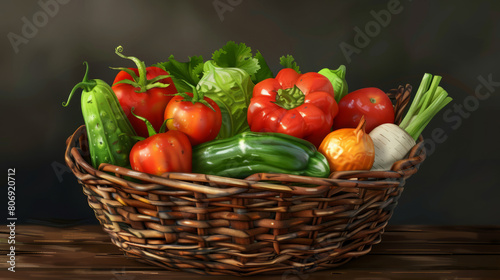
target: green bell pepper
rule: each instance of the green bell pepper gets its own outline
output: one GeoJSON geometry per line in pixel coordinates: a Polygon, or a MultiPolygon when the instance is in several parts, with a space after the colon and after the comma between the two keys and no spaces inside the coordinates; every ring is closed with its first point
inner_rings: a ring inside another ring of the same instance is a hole
{"type": "Polygon", "coordinates": [[[268,132],[254,132],[248,131],[240,133],[229,138],[209,141],[193,147],[193,173],[198,173],[215,175],[236,178],[244,178],[256,173],[280,173],[309,176],[314,177],[328,177],[330,173],[329,165],[325,157],[319,152],[313,144],[305,140],[284,134],[268,132]]]}

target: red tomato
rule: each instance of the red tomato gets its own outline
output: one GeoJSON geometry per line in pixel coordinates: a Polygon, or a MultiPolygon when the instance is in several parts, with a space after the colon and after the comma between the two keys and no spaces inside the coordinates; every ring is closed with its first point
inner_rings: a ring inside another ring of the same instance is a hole
{"type": "Polygon", "coordinates": [[[195,96],[193,99],[193,93],[185,93],[191,98],[181,95],[174,96],[167,106],[164,113],[164,119],[167,120],[167,128],[170,130],[177,130],[186,134],[193,146],[215,139],[221,129],[222,117],[220,109],[216,102],[207,97],[203,97],[204,102],[196,101],[191,101],[201,97],[195,96]],[[205,104],[209,104],[212,108],[211,108],[205,104]]]}
{"type": "MultiPolygon", "coordinates": [[[[139,136],[146,137],[148,134],[146,126],[143,122],[133,116],[130,112],[131,108],[135,108],[135,113],[140,116],[144,117],[150,121],[156,130],[160,128],[163,122],[163,113],[168,103],[172,97],[171,95],[177,93],[177,89],[175,87],[171,78],[167,78],[159,80],[159,82],[170,85],[166,88],[154,87],[143,92],[138,92],[140,88],[129,84],[115,84],[118,82],[125,80],[133,80],[132,76],[124,71],[120,71],[114,80],[112,88],[119,101],[120,104],[136,132],[139,136]]],[[[156,67],[146,67],[147,79],[150,80],[158,76],[169,74],[165,71],[156,67]]],[[[137,69],[130,69],[138,75],[139,73],[137,69]]]]}
{"type": "Polygon", "coordinates": [[[148,137],[148,131],[144,122],[130,114],[131,108],[134,108],[136,114],[145,118],[152,124],[157,132],[163,124],[163,115],[165,108],[172,97],[172,95],[177,93],[177,89],[174,85],[173,80],[169,77],[169,73],[158,67],[146,67],[145,63],[135,57],[122,55],[123,48],[120,46],[116,48],[115,53],[120,57],[131,60],[136,64],[137,68],[116,68],[121,70],[115,77],[112,88],[121,106],[137,134],[142,137],[148,137]]]}
{"type": "Polygon", "coordinates": [[[166,172],[191,172],[192,164],[192,147],[187,136],[182,132],[174,130],[156,134],[136,143],[132,148],[130,154],[130,161],[132,169],[137,171],[155,175],[160,175],[166,172]]]}
{"type": "Polygon", "coordinates": [[[362,116],[364,115],[366,119],[366,133],[368,133],[377,126],[384,123],[394,123],[394,110],[392,102],[385,92],[377,88],[370,87],[368,88],[359,89],[348,94],[341,99],[339,103],[339,112],[334,121],[333,129],[348,128],[356,128],[360,121],[362,116]]]}

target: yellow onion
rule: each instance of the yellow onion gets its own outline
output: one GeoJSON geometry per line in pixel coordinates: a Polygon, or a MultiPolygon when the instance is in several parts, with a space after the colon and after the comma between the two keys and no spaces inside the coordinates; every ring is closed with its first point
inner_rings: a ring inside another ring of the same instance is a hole
{"type": "Polygon", "coordinates": [[[366,119],[365,121],[364,115],[356,128],[345,128],[332,131],[324,138],[318,149],[327,159],[329,163],[331,171],[362,170],[370,170],[374,162],[375,154],[374,144],[370,136],[365,131],[366,119]]]}

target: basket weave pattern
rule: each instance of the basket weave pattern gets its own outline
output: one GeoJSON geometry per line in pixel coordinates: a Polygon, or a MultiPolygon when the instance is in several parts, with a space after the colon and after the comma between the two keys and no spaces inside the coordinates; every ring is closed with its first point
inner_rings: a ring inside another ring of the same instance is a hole
{"type": "MultiPolygon", "coordinates": [[[[214,275],[229,274],[242,276],[263,273],[309,272],[340,266],[353,258],[367,254],[374,244],[381,242],[381,236],[404,188],[405,180],[415,173],[425,157],[422,138],[405,159],[395,163],[391,171],[357,171],[335,172],[328,178],[321,178],[265,173],[255,174],[245,179],[238,179],[190,173],[167,173],[161,176],[154,176],[104,163],[97,170],[88,163],[88,151],[85,126],[81,126],[67,141],[66,162],[82,185],[89,204],[103,228],[111,236],[111,241],[129,257],[170,270],[181,270],[214,275]]],[[[411,85],[406,85],[390,91],[388,95],[394,101],[396,110],[396,123],[400,122],[404,108],[409,100],[411,85]]]]}

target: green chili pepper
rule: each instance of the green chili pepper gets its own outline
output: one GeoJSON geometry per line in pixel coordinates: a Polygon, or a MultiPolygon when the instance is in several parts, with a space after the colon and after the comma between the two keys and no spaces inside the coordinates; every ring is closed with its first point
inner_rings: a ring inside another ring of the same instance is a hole
{"type": "Polygon", "coordinates": [[[193,172],[198,173],[216,175],[235,178],[244,178],[250,175],[263,172],[270,173],[280,173],[309,176],[314,177],[328,177],[330,173],[329,165],[325,157],[319,153],[313,144],[305,140],[284,134],[267,132],[263,133],[255,132],[244,132],[228,138],[217,140],[209,141],[193,147],[193,172]]]}

